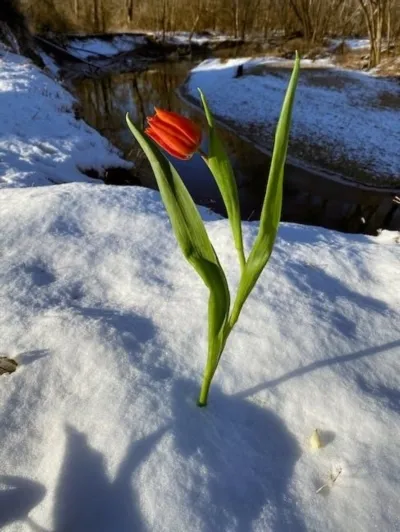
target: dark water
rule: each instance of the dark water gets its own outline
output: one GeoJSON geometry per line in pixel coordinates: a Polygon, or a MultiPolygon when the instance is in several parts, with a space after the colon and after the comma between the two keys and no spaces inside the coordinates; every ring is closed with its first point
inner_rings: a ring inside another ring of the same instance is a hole
{"type": "MultiPolygon", "coordinates": [[[[153,114],[155,106],[176,111],[192,118],[199,122],[203,120],[201,113],[181,100],[175,90],[183,84],[193,62],[155,64],[147,71],[136,73],[113,74],[95,79],[74,79],[74,91],[81,104],[83,118],[124,152],[126,158],[136,161],[135,176],[119,178],[115,173],[107,180],[109,184],[139,184],[156,189],[156,183],[148,164],[124,122],[127,110],[135,122],[144,126],[147,117],[153,114]]],[[[284,198],[282,220],[322,226],[348,232],[360,232],[374,234],[381,228],[400,229],[400,210],[393,200],[393,193],[380,191],[376,192],[328,180],[308,171],[287,165],[285,175],[284,198]]],[[[270,162],[267,156],[229,131],[220,127],[220,133],[223,138],[233,165],[238,185],[243,219],[259,219],[270,162]]],[[[219,192],[208,170],[200,156],[196,155],[189,161],[179,161],[173,158],[173,163],[184,180],[196,203],[205,205],[224,215],[225,211],[219,192]]]]}

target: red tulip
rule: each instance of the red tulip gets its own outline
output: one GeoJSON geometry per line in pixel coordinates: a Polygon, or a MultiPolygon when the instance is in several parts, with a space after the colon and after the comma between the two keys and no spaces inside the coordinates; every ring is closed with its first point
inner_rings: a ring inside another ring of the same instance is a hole
{"type": "Polygon", "coordinates": [[[149,125],[144,132],[160,146],[171,155],[179,159],[185,160],[190,159],[195,152],[198,151],[201,141],[202,136],[200,127],[191,120],[176,113],[155,108],[155,116],[147,118],[149,125]]]}

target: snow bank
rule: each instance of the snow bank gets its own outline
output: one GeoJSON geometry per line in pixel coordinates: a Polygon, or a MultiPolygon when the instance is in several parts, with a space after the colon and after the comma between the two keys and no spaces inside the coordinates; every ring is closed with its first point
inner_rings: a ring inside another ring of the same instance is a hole
{"type": "Polygon", "coordinates": [[[120,53],[132,51],[139,46],[143,46],[147,42],[147,38],[142,35],[117,35],[110,39],[93,38],[83,39],[72,39],[66,49],[74,56],[82,59],[86,59],[92,56],[99,56],[111,57],[120,53]]]}
{"type": "MultiPolygon", "coordinates": [[[[307,161],[312,164],[315,156],[322,153],[326,162],[347,168],[351,178],[351,164],[360,165],[371,174],[371,180],[385,179],[392,182],[400,179],[400,107],[390,103],[400,97],[400,87],[395,83],[358,72],[335,69],[328,59],[316,61],[303,60],[293,117],[291,133],[292,145],[297,152],[297,158],[302,159],[302,149],[308,148],[307,161]]],[[[254,59],[239,58],[222,62],[214,59],[205,61],[193,70],[186,87],[192,97],[199,100],[197,87],[201,87],[215,113],[223,119],[232,120],[259,133],[260,144],[271,150],[274,131],[293,64],[293,62],[270,57],[254,59]],[[244,65],[244,77],[234,78],[239,63],[244,65]],[[265,68],[265,73],[252,73],[253,67],[265,68]]]]}
{"type": "MultiPolygon", "coordinates": [[[[0,190],[0,321],[1,355],[15,358],[21,364],[14,374],[0,378],[0,528],[6,532],[45,530],[84,532],[181,531],[190,532],[236,531],[282,532],[399,530],[399,475],[400,285],[399,270],[400,248],[391,232],[378,238],[346,235],[312,227],[282,224],[274,254],[229,340],[205,410],[195,406],[206,350],[206,290],[178,250],[157,192],[142,189],[72,184],[52,187],[0,190]],[[325,447],[311,451],[307,438],[319,427],[325,447]],[[341,471],[334,485],[317,494],[316,490],[341,471]]],[[[238,282],[238,270],[228,222],[202,210],[209,232],[233,285],[238,282]]],[[[247,250],[256,234],[257,223],[245,223],[244,234],[247,250]]]]}
{"type": "Polygon", "coordinates": [[[74,117],[73,106],[75,101],[71,94],[25,58],[6,52],[0,54],[0,99],[1,111],[0,132],[0,187],[44,185],[74,181],[91,181],[81,171],[87,169],[96,169],[101,175],[107,167],[118,166],[126,168],[131,165],[120,158],[118,150],[111,146],[109,142],[84,122],[74,117]]]}
{"type": "Polygon", "coordinates": [[[344,39],[331,39],[331,43],[333,47],[335,47],[344,42],[347,46],[350,49],[354,51],[366,50],[370,47],[370,42],[368,38],[346,38],[344,39]]]}
{"type": "MultiPolygon", "coordinates": [[[[176,32],[166,32],[165,37],[165,42],[173,44],[179,44],[186,45],[190,43],[200,45],[204,45],[208,43],[216,43],[223,42],[229,40],[229,41],[236,40],[240,41],[240,40],[225,34],[221,34],[217,32],[198,33],[194,32],[189,41],[190,33],[191,32],[180,31],[176,32]]],[[[150,33],[158,40],[162,40],[163,36],[163,32],[150,33]]]]}
{"type": "MultiPolygon", "coordinates": [[[[146,35],[135,35],[133,34],[117,35],[110,39],[95,38],[81,39],[72,39],[66,49],[73,55],[81,59],[90,59],[90,57],[96,57],[100,56],[107,57],[111,57],[121,53],[135,50],[137,47],[145,45],[148,41],[148,36],[160,41],[164,38],[162,32],[147,32],[146,35]]],[[[206,34],[200,33],[194,33],[189,42],[190,32],[166,32],[164,42],[171,44],[175,44],[186,45],[190,43],[200,45],[211,43],[223,42],[227,40],[233,40],[229,36],[222,34],[211,32],[206,34]]]]}

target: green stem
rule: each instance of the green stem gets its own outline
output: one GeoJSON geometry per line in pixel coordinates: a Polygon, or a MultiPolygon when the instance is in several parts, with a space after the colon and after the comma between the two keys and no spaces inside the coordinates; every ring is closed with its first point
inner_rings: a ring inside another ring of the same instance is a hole
{"type": "Polygon", "coordinates": [[[216,182],[224,201],[227,210],[228,218],[230,223],[234,241],[236,250],[237,250],[239,261],[240,266],[241,274],[243,274],[246,263],[243,242],[240,215],[238,211],[237,216],[234,220],[235,214],[229,211],[227,204],[224,197],[223,189],[221,188],[221,184],[212,166],[210,165],[209,158],[200,148],[198,151],[204,161],[211,172],[216,182]]]}
{"type": "Polygon", "coordinates": [[[227,323],[225,327],[224,336],[221,345],[218,356],[216,357],[216,361],[208,362],[204,373],[203,380],[198,401],[197,404],[199,407],[203,407],[207,406],[208,395],[211,383],[217,368],[228,338],[232,329],[227,323]],[[210,370],[209,364],[213,362],[213,366],[210,370]]]}
{"type": "Polygon", "coordinates": [[[202,384],[199,397],[197,404],[199,407],[203,407],[207,406],[208,395],[212,379],[215,372],[215,371],[212,373],[205,373],[204,375],[202,384]]]}
{"type": "Polygon", "coordinates": [[[238,252],[241,273],[242,275],[246,264],[246,261],[243,246],[236,248],[238,252]]]}
{"type": "Polygon", "coordinates": [[[232,310],[229,318],[227,328],[228,326],[229,331],[231,331],[238,320],[241,310],[243,305],[238,305],[237,298],[234,302],[232,310]]]}
{"type": "Polygon", "coordinates": [[[229,336],[239,317],[241,309],[243,305],[238,304],[237,300],[235,300],[234,306],[231,314],[225,326],[223,337],[219,350],[218,356],[209,355],[204,375],[199,397],[197,404],[199,407],[203,407],[207,406],[208,396],[210,386],[229,336]]]}

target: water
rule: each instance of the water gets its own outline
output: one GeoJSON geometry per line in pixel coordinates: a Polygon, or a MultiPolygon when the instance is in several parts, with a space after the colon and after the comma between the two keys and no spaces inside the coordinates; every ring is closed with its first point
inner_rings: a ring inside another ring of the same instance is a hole
{"type": "MultiPolygon", "coordinates": [[[[137,73],[111,74],[97,79],[87,78],[73,80],[74,90],[81,104],[83,118],[124,152],[125,157],[136,161],[135,177],[116,181],[115,173],[107,182],[111,184],[139,184],[156,189],[156,183],[148,164],[125,124],[125,115],[128,111],[133,121],[144,127],[148,116],[154,114],[154,106],[179,112],[199,122],[203,121],[202,113],[179,98],[176,89],[183,84],[190,70],[195,65],[191,62],[157,63],[147,70],[137,73]]],[[[308,171],[286,165],[282,220],[322,226],[348,232],[361,232],[373,234],[380,228],[400,229],[399,209],[392,203],[393,193],[367,190],[329,180],[308,171]]],[[[219,128],[234,168],[239,190],[242,218],[252,220],[259,219],[266,185],[270,159],[250,144],[224,128],[219,128]]],[[[216,184],[200,156],[196,155],[189,161],[172,160],[196,202],[207,206],[225,216],[225,209],[216,184]]]]}

